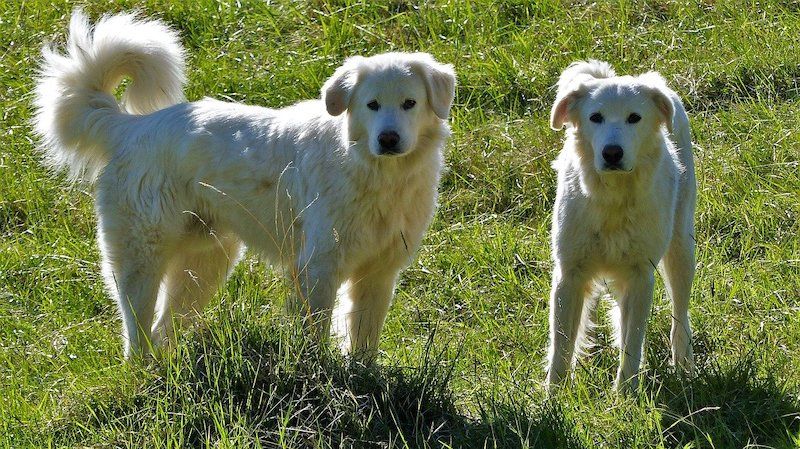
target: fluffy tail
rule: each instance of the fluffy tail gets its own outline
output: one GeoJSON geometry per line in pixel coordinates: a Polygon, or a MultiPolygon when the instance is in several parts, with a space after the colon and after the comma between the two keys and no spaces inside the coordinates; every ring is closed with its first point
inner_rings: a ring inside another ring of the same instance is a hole
{"type": "Polygon", "coordinates": [[[595,329],[597,314],[598,303],[601,295],[598,292],[587,297],[584,302],[581,315],[581,319],[576,337],[575,354],[576,354],[575,361],[579,357],[585,356],[591,349],[594,344],[594,340],[593,336],[595,329]]]}
{"type": "Polygon", "coordinates": [[[110,140],[114,129],[120,124],[121,114],[147,114],[184,101],[182,90],[185,82],[184,57],[178,34],[159,21],[143,21],[130,14],[103,17],[93,29],[87,18],[80,9],[75,9],[71,19],[66,55],[62,55],[48,45],[43,48],[43,61],[36,87],[34,127],[40,137],[46,162],[57,170],[66,170],[72,180],[82,176],[92,180],[107,163],[113,151],[110,140]],[[119,103],[113,93],[125,76],[131,79],[119,103]]]}
{"type": "Polygon", "coordinates": [[[609,63],[597,60],[589,60],[587,61],[577,61],[570,64],[560,75],[558,83],[558,93],[560,94],[565,91],[569,86],[575,82],[579,82],[599,78],[608,78],[616,76],[615,72],[609,63]]]}

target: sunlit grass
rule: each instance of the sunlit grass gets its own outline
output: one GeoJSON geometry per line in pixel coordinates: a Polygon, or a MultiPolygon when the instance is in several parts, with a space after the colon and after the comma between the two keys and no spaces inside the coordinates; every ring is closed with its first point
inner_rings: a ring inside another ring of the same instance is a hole
{"type": "Polygon", "coordinates": [[[62,43],[73,3],[32,0],[0,4],[0,294],[0,446],[260,447],[742,447],[748,444],[792,448],[800,442],[800,126],[800,54],[797,37],[800,9],[795,2],[620,1],[616,2],[384,2],[197,1],[87,2],[82,5],[90,16],[136,9],[178,27],[188,52],[190,100],[209,96],[275,107],[318,96],[321,84],[347,56],[393,50],[426,51],[456,66],[459,82],[438,214],[415,262],[403,275],[385,330],[378,369],[348,365],[334,352],[305,340],[278,310],[289,289],[267,266],[250,258],[243,262],[207,312],[202,326],[188,335],[173,357],[153,366],[130,366],[121,361],[120,322],[100,280],[90,188],[66,185],[39,166],[29,125],[31,92],[40,46],[47,41],[62,43]],[[590,57],[610,61],[621,74],[658,69],[683,97],[693,122],[699,189],[697,220],[698,269],[691,307],[699,369],[698,379],[682,379],[668,364],[669,306],[659,285],[649,330],[644,388],[637,398],[618,397],[610,389],[617,362],[602,325],[596,351],[580,364],[568,388],[548,400],[540,385],[547,338],[547,298],[550,282],[549,223],[556,179],[550,166],[562,139],[547,122],[558,73],[572,60],[590,57]]]}

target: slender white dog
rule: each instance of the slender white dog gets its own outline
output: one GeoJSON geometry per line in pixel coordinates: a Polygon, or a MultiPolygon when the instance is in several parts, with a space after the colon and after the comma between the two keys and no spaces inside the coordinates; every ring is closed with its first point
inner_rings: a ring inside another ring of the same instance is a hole
{"type": "Polygon", "coordinates": [[[689,121],[680,99],[657,73],[617,77],[609,64],[598,61],[572,63],[561,75],[551,115],[551,128],[558,130],[567,124],[565,145],[554,165],[558,172],[558,187],[553,216],[552,239],[554,266],[550,304],[550,343],[546,383],[550,388],[562,382],[584,339],[600,282],[616,294],[618,307],[617,338],[621,352],[616,384],[618,389],[633,390],[637,388],[645,331],[653,297],[654,271],[658,263],[672,301],[671,343],[673,362],[691,372],[693,368],[692,334],[687,314],[694,271],[694,216],[696,189],[689,121]]]}
{"type": "Polygon", "coordinates": [[[243,243],[285,269],[298,292],[295,310],[318,315],[317,331],[327,336],[338,290],[344,321],[343,348],[374,355],[399,273],[416,251],[435,211],[445,140],[449,136],[448,117],[455,90],[454,70],[423,53],[392,53],[348,59],[322,87],[322,100],[305,101],[279,110],[204,99],[190,104],[183,99],[184,57],[177,33],[158,21],[143,21],[130,14],[104,17],[93,28],[80,10],[73,12],[66,56],[46,47],[35,99],[35,123],[47,161],[56,168],[68,170],[73,178],[83,177],[93,182],[104,276],[109,292],[117,300],[122,317],[125,357],[143,354],[174,336],[173,322],[190,322],[201,311],[240,258],[243,243]],[[113,93],[124,77],[132,79],[119,104],[113,93]]]}

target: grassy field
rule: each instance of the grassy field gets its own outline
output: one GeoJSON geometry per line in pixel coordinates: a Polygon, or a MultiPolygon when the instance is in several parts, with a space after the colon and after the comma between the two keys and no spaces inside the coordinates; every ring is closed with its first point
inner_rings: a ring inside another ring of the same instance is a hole
{"type": "Polygon", "coordinates": [[[115,306],[101,287],[90,189],[68,186],[40,166],[29,124],[32,83],[42,42],[63,42],[72,4],[59,0],[11,0],[0,8],[0,447],[404,447],[679,448],[800,447],[800,53],[800,4],[796,1],[648,1],[644,2],[516,1],[369,2],[211,1],[83,2],[90,17],[136,8],[179,29],[189,54],[189,99],[209,96],[275,107],[318,96],[320,86],[346,56],[393,50],[423,50],[455,65],[459,80],[439,211],[415,263],[405,272],[387,322],[379,365],[370,369],[348,363],[329,348],[314,346],[279,312],[288,289],[272,269],[251,257],[239,266],[197,330],[185,336],[175,355],[157,364],[136,367],[123,362],[115,306]],[[691,307],[699,372],[695,379],[682,379],[668,364],[669,307],[660,283],[650,323],[643,389],[637,397],[619,397],[610,389],[617,362],[602,325],[594,353],[583,361],[568,388],[549,399],[541,387],[547,334],[547,299],[550,280],[549,227],[556,175],[550,167],[563,137],[548,128],[548,114],[558,73],[572,60],[589,57],[609,60],[622,74],[657,69],[683,97],[692,119],[699,186],[697,222],[698,269],[691,307]]]}

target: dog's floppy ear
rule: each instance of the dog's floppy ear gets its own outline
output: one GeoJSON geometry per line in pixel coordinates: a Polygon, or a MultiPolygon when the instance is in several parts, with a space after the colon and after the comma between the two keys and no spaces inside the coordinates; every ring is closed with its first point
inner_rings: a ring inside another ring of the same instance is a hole
{"type": "Polygon", "coordinates": [[[565,88],[559,88],[558,94],[551,111],[550,124],[552,129],[557,130],[561,130],[565,124],[571,121],[570,116],[570,112],[576,101],[586,93],[587,87],[582,83],[574,83],[570,86],[565,88]]]}
{"type": "Polygon", "coordinates": [[[450,64],[442,64],[438,62],[430,55],[426,53],[416,53],[411,55],[411,69],[424,79],[428,100],[435,114],[441,119],[447,119],[453,102],[455,94],[456,78],[453,66],[450,64]]]}
{"type": "Polygon", "coordinates": [[[322,88],[322,96],[328,113],[333,116],[337,116],[343,113],[349,106],[351,95],[357,81],[359,67],[364,58],[360,56],[355,56],[347,59],[324,84],[322,88]]]}
{"type": "Polygon", "coordinates": [[[672,133],[673,129],[673,123],[675,111],[675,107],[671,98],[663,89],[655,87],[650,87],[648,92],[662,116],[663,123],[665,124],[669,132],[672,133]]]}
{"type": "Polygon", "coordinates": [[[660,89],[653,89],[651,95],[659,111],[663,117],[665,126],[667,124],[667,130],[672,134],[672,121],[675,116],[675,106],[672,102],[672,100],[667,93],[660,89]]]}
{"type": "Polygon", "coordinates": [[[675,106],[670,93],[672,92],[667,85],[666,81],[658,72],[647,72],[637,77],[638,81],[644,85],[644,92],[651,97],[662,116],[663,123],[665,124],[671,134],[673,130],[673,124],[675,112],[675,106]]]}

